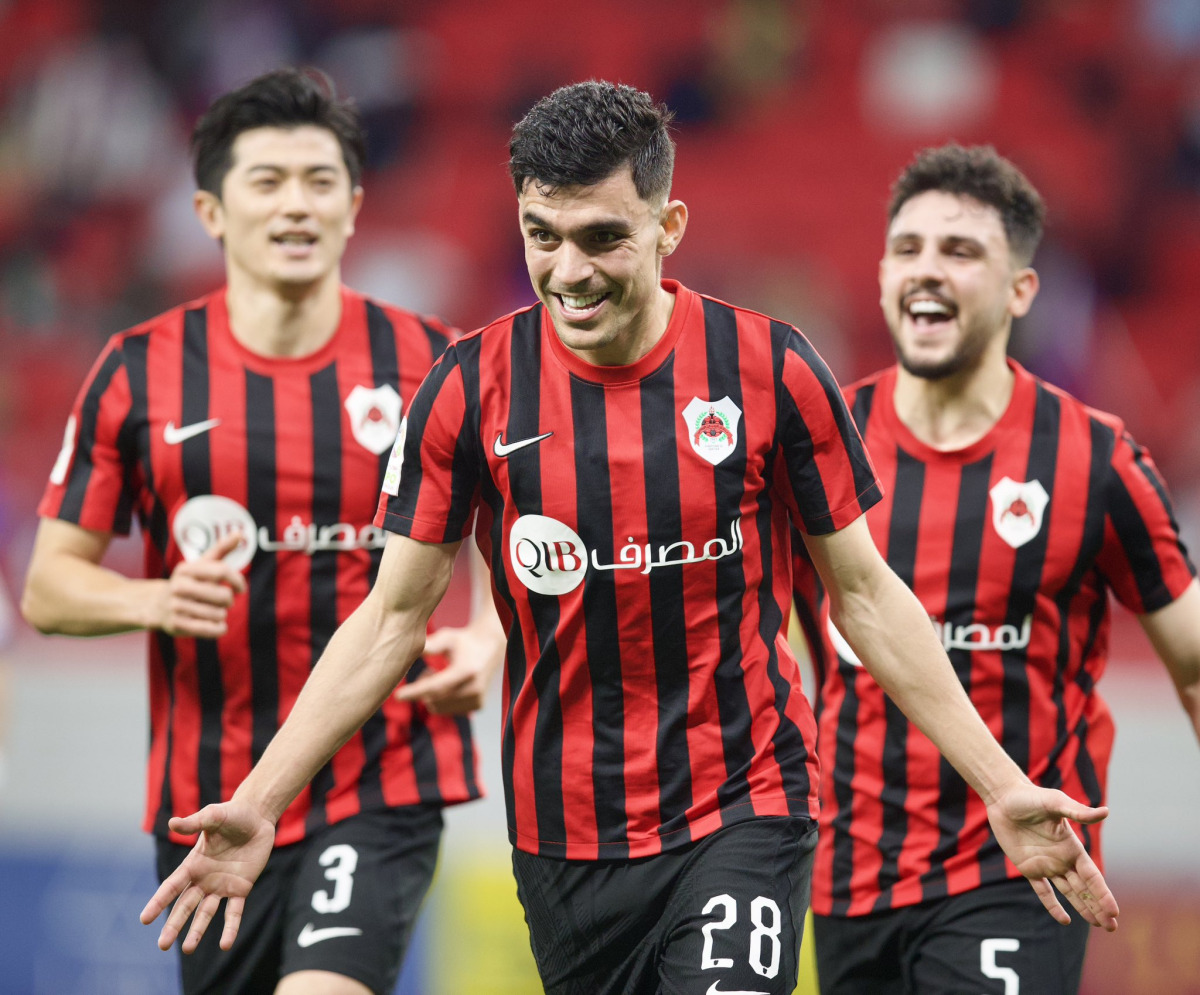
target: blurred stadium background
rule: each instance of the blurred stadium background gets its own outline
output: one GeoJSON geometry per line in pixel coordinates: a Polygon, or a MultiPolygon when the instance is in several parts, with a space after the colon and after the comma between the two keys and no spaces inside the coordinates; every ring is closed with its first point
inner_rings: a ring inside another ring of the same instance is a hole
{"type": "MultiPolygon", "coordinates": [[[[1022,166],[1047,198],[1050,226],[1038,259],[1043,291],[1015,337],[1015,352],[1029,367],[1092,403],[1121,413],[1164,470],[1193,551],[1200,548],[1200,94],[1200,1],[1169,0],[557,0],[552,4],[474,0],[0,0],[0,580],[19,592],[35,524],[34,506],[59,446],[65,416],[81,378],[108,335],[219,284],[222,260],[191,215],[187,139],[192,121],[215,94],[279,63],[321,65],[364,110],[371,138],[366,205],[343,272],[354,287],[469,328],[532,300],[514,224],[514,198],[504,167],[509,126],[535,98],[558,84],[595,76],[638,84],[676,109],[679,156],[674,193],[692,208],[688,238],[667,271],[698,289],[796,322],[846,382],[891,360],[874,285],[888,185],[917,148],[951,139],[991,143],[1022,166]]],[[[139,831],[146,724],[142,636],[83,642],[41,639],[8,614],[0,588],[0,731],[0,992],[133,995],[173,991],[175,967],[135,916],[152,889],[152,845],[139,831]]],[[[1200,993],[1200,847],[1200,754],[1167,679],[1136,624],[1118,618],[1104,691],[1118,718],[1106,860],[1123,912],[1119,933],[1092,937],[1084,993],[1200,993]]],[[[511,880],[501,801],[497,798],[451,811],[441,867],[400,993],[521,993],[538,991],[511,880]]],[[[498,792],[496,702],[479,718],[487,783],[498,792]]],[[[136,544],[115,546],[112,564],[136,572],[136,544]]]]}

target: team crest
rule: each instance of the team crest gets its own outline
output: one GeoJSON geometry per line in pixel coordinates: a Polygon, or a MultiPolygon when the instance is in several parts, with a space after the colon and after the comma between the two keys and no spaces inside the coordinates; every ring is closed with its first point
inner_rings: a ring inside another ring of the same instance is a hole
{"type": "Polygon", "coordinates": [[[1037,480],[1021,483],[1004,476],[990,491],[993,526],[1002,539],[1013,548],[1018,548],[1034,538],[1041,529],[1049,496],[1042,484],[1037,480]]]}
{"type": "Polygon", "coordinates": [[[719,464],[733,451],[737,443],[741,409],[727,396],[715,402],[707,401],[694,397],[682,412],[690,443],[697,454],[713,465],[719,464]]]}
{"type": "Polygon", "coordinates": [[[348,395],[344,403],[350,418],[351,428],[355,439],[365,448],[379,456],[393,445],[399,429],[402,404],[400,395],[390,383],[371,389],[357,384],[348,395]]]}

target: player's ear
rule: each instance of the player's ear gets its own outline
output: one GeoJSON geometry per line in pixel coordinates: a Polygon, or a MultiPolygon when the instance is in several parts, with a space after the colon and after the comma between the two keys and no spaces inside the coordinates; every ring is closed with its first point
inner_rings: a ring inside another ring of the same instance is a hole
{"type": "Polygon", "coordinates": [[[1032,267],[1024,267],[1014,272],[1012,287],[1012,295],[1009,306],[1009,310],[1013,317],[1018,318],[1023,317],[1030,309],[1040,286],[1040,281],[1037,273],[1032,267]]]}
{"type": "Polygon", "coordinates": [[[657,249],[660,256],[667,256],[674,252],[682,238],[686,228],[688,213],[686,205],[680,200],[674,200],[665,204],[660,215],[657,249]]]}
{"type": "Polygon", "coordinates": [[[219,197],[209,191],[201,189],[196,191],[193,196],[193,208],[207,234],[214,239],[220,241],[224,233],[224,217],[223,206],[219,197]]]}
{"type": "Polygon", "coordinates": [[[355,186],[352,192],[352,198],[351,209],[348,218],[346,236],[348,237],[354,234],[356,219],[362,205],[364,196],[364,189],[360,186],[355,186]]]}

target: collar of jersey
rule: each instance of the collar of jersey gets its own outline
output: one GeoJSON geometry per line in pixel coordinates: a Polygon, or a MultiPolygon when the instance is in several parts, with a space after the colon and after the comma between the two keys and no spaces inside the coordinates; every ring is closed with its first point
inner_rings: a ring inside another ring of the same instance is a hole
{"type": "Polygon", "coordinates": [[[632,364],[616,366],[600,366],[585,362],[563,344],[554,327],[548,311],[542,307],[542,330],[551,352],[570,373],[584,380],[610,385],[640,381],[658,369],[674,349],[682,331],[687,323],[697,295],[673,280],[661,280],[662,287],[677,297],[666,332],[650,351],[632,364]]]}
{"type": "Polygon", "coordinates": [[[366,319],[362,300],[343,284],[340,288],[341,298],[341,317],[337,328],[329,340],[313,352],[299,356],[274,356],[254,351],[238,340],[230,328],[227,304],[227,288],[223,287],[211,296],[208,314],[210,334],[225,339],[242,359],[248,369],[266,374],[279,373],[282,369],[303,374],[323,369],[333,361],[339,350],[348,326],[356,322],[365,326],[366,319]]]}
{"type": "Polygon", "coordinates": [[[924,462],[964,464],[976,461],[995,449],[1006,433],[1023,425],[1031,426],[1036,395],[1036,386],[1033,376],[1009,356],[1007,361],[1015,376],[1013,391],[1005,411],[986,434],[968,446],[953,450],[942,450],[931,447],[914,435],[898,416],[894,406],[894,394],[896,379],[896,367],[889,368],[878,382],[875,403],[885,424],[901,447],[924,462]]]}

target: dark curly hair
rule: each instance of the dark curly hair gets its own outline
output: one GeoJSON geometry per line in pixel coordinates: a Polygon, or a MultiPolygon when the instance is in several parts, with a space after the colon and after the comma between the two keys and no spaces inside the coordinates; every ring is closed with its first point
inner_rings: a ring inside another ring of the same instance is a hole
{"type": "Polygon", "coordinates": [[[915,158],[892,186],[888,215],[889,225],[906,201],[919,194],[933,190],[971,198],[996,209],[1000,216],[1013,256],[1026,266],[1031,262],[1042,236],[1045,208],[1039,193],[1019,169],[989,146],[964,147],[954,142],[939,147],[923,149],[915,158]]]}
{"type": "Polygon", "coordinates": [[[338,100],[334,85],[327,75],[315,68],[283,68],[260,75],[244,85],[217,98],[199,120],[194,128],[191,143],[197,187],[219,197],[224,178],[232,166],[232,145],[241,132],[261,127],[292,128],[311,125],[327,129],[337,138],[353,186],[359,186],[366,155],[365,133],[358,111],[350,100],[338,100]]]}
{"type": "Polygon", "coordinates": [[[674,160],[674,144],[667,130],[674,115],[662,104],[656,104],[649,94],[626,85],[594,80],[563,86],[537,102],[514,128],[511,139],[509,168],[518,196],[529,179],[542,188],[597,184],[626,165],[630,165],[637,194],[645,201],[666,197],[670,190],[674,160]]]}

